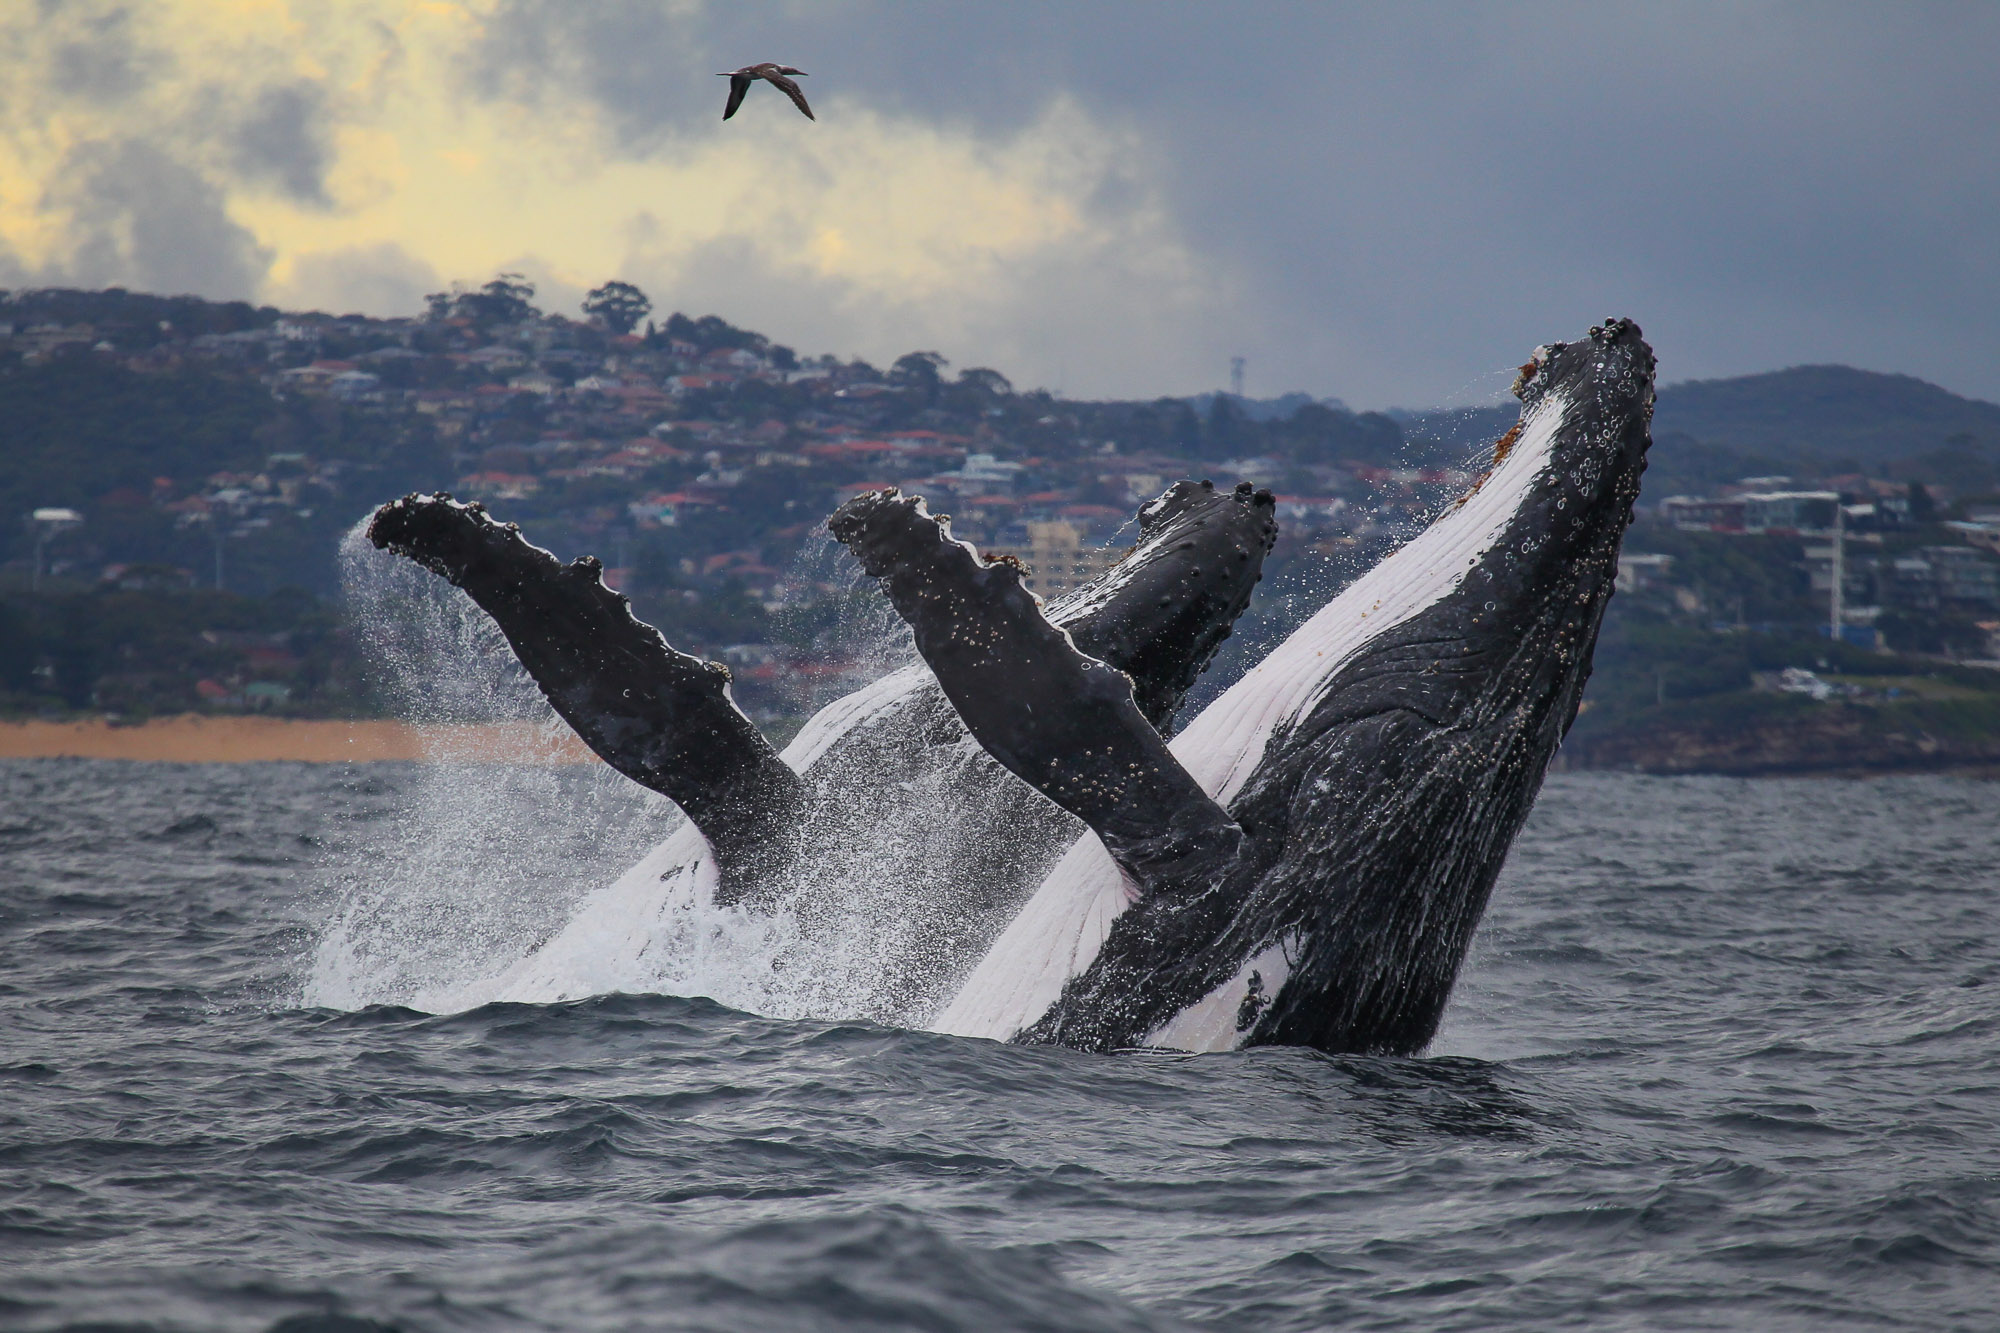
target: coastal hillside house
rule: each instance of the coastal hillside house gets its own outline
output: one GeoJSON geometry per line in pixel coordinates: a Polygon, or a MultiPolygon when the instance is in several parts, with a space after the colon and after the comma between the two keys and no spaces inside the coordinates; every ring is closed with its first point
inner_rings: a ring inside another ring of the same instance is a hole
{"type": "Polygon", "coordinates": [[[1659,507],[1663,519],[1677,530],[1740,533],[1744,531],[1744,507],[1740,497],[1702,497],[1679,495],[1661,500],[1659,507]]]}
{"type": "Polygon", "coordinates": [[[357,374],[366,376],[371,385],[379,382],[375,376],[359,369],[353,362],[342,360],[322,360],[279,371],[275,377],[275,384],[277,388],[310,393],[330,392],[338,378],[344,375],[357,374]]]}
{"type": "Polygon", "coordinates": [[[643,418],[656,415],[667,406],[670,400],[668,394],[651,384],[639,383],[626,383],[607,391],[605,396],[616,403],[616,411],[622,416],[643,418]]]}
{"type": "Polygon", "coordinates": [[[1968,520],[1948,522],[1946,526],[1959,534],[1967,544],[2000,555],[2000,510],[1992,511],[1975,511],[1968,520]]]}
{"type": "Polygon", "coordinates": [[[336,373],[326,381],[327,388],[336,397],[349,400],[363,399],[375,394],[381,389],[381,381],[378,375],[358,369],[350,369],[336,373]]]}
{"type": "Polygon", "coordinates": [[[289,702],[292,694],[291,686],[271,681],[253,681],[243,687],[241,693],[244,705],[252,709],[263,710],[281,707],[289,702]]]}
{"type": "Polygon", "coordinates": [[[1952,604],[1987,607],[2000,605],[2000,565],[1979,550],[1961,546],[1926,546],[1890,562],[1890,580],[1896,600],[1902,605],[1934,610],[1952,604]]]}
{"type": "Polygon", "coordinates": [[[563,387],[560,382],[548,374],[539,370],[534,370],[511,377],[508,382],[508,388],[525,391],[543,397],[548,397],[558,392],[563,387]]]}
{"type": "Polygon", "coordinates": [[[1774,491],[1758,493],[1747,493],[1742,496],[1745,531],[1753,533],[1807,533],[1830,532],[1835,524],[1834,508],[1837,501],[1824,492],[1798,491],[1774,491]]]}
{"type": "Polygon", "coordinates": [[[715,500],[708,496],[687,492],[653,493],[627,505],[627,513],[641,527],[676,527],[681,518],[693,510],[715,506],[715,500]]]}
{"type": "Polygon", "coordinates": [[[643,439],[607,453],[590,464],[594,475],[635,475],[659,462],[686,456],[686,452],[659,441],[643,439]]]}
{"type": "MultiPolygon", "coordinates": [[[[1868,610],[1862,603],[1880,595],[1880,571],[1882,563],[1879,557],[1858,552],[1851,545],[1841,553],[1842,595],[1845,606],[1844,616],[1851,619],[1858,613],[1868,610]]],[[[1803,548],[1800,566],[1807,574],[1809,591],[1816,603],[1825,601],[1832,590],[1835,550],[1830,543],[1826,545],[1808,545],[1803,548]]]]}
{"type": "Polygon", "coordinates": [[[1834,501],[1826,491],[1764,491],[1717,497],[1670,496],[1660,503],[1661,516],[1679,530],[1753,534],[1823,534],[1832,531],[1834,501]]]}
{"type": "Polygon", "coordinates": [[[421,364],[426,359],[423,353],[402,345],[389,345],[361,353],[354,358],[358,362],[364,362],[377,365],[402,364],[421,364]]]}
{"type": "Polygon", "coordinates": [[[478,404],[478,400],[470,391],[454,389],[423,389],[411,395],[410,402],[415,411],[421,414],[434,416],[449,413],[471,412],[478,404]]]}
{"type": "Polygon", "coordinates": [[[744,348],[714,349],[701,358],[704,364],[710,367],[749,373],[763,369],[766,365],[764,358],[744,348]]]}
{"type": "Polygon", "coordinates": [[[491,344],[477,349],[466,356],[466,360],[473,365],[495,372],[509,372],[525,368],[528,364],[528,355],[519,349],[499,344],[491,344]]]}
{"type": "Polygon", "coordinates": [[[626,440],[620,450],[621,455],[650,462],[680,459],[688,456],[688,451],[663,439],[649,435],[634,437],[626,440]]]}
{"type": "Polygon", "coordinates": [[[541,489],[541,479],[530,474],[516,474],[494,471],[482,471],[458,478],[457,486],[460,491],[481,499],[519,500],[534,494],[541,489]]]}
{"type": "Polygon", "coordinates": [[[1628,594],[1637,594],[1665,585],[1675,559],[1669,554],[1637,553],[1621,553],[1618,558],[1615,585],[1616,591],[1628,594]]]}
{"type": "Polygon", "coordinates": [[[60,349],[88,347],[99,341],[95,327],[86,323],[67,325],[52,323],[43,323],[16,330],[9,326],[7,344],[30,362],[41,361],[60,349]]]}
{"type": "MultiPolygon", "coordinates": [[[[1665,522],[1680,530],[1753,535],[1763,534],[1829,536],[1833,525],[1833,491],[1841,494],[1848,533],[1905,530],[1915,525],[1908,485],[1851,476],[1824,479],[1819,490],[1756,489],[1742,482],[1716,496],[1670,496],[1658,503],[1658,513],[1665,522]]],[[[1940,502],[1938,488],[1931,487],[1933,505],[1940,502]]],[[[1751,478],[1749,482],[1785,479],[1751,478]]]]}
{"type": "MultiPolygon", "coordinates": [[[[1308,524],[1327,521],[1336,518],[1348,508],[1345,498],[1326,496],[1277,496],[1276,501],[1276,514],[1281,523],[1308,524]]],[[[1159,490],[1136,494],[1134,498],[1149,498],[1159,490]]]]}
{"type": "Polygon", "coordinates": [[[677,494],[663,493],[647,496],[637,501],[629,502],[626,507],[628,515],[642,527],[677,527],[679,509],[684,497],[677,494]]]}
{"type": "Polygon", "coordinates": [[[1024,466],[1020,463],[1001,460],[991,453],[969,453],[960,469],[938,475],[952,480],[968,490],[1004,492],[1012,489],[1024,466]]]}
{"type": "MultiPolygon", "coordinates": [[[[1810,670],[1801,668],[1784,668],[1769,682],[1767,687],[1783,693],[1803,695],[1817,702],[1825,702],[1837,697],[1838,687],[1810,670]]],[[[1759,680],[1758,685],[1766,685],[1765,681],[1759,680]]]]}

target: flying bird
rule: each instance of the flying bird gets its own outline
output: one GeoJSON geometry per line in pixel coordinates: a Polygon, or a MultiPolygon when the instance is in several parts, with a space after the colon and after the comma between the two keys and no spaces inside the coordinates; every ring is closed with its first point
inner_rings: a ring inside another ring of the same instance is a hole
{"type": "Polygon", "coordinates": [[[790,76],[805,76],[805,71],[771,62],[763,62],[718,75],[731,79],[730,92],[722,119],[727,120],[738,111],[754,79],[764,79],[786,94],[808,119],[817,120],[801,90],[790,76]]]}

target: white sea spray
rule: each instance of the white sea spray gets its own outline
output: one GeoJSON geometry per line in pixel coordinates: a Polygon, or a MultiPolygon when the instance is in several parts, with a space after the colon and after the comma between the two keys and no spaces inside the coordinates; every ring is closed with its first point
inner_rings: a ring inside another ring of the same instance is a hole
{"type": "MultiPolygon", "coordinates": [[[[530,724],[507,732],[515,762],[467,764],[436,754],[416,768],[408,798],[334,887],[338,904],[318,942],[302,991],[305,1003],[340,1008],[393,1004],[451,1013],[494,1001],[549,1002],[617,991],[698,995],[771,1016],[908,1020],[938,997],[900,985],[898,973],[918,949],[955,948],[971,956],[975,941],[931,938],[921,923],[950,905],[930,902],[913,864],[947,862],[966,853],[951,820],[938,818],[960,766],[928,770],[887,790],[824,806],[798,841],[805,852],[764,887],[771,901],[756,911],[715,906],[706,846],[673,805],[603,766],[559,766],[549,762],[566,731],[486,615],[464,594],[406,560],[374,550],[358,525],[342,545],[343,576],[349,616],[399,717],[427,728],[497,721],[530,724]]],[[[847,730],[896,705],[928,676],[912,659],[907,631],[878,598],[851,598],[819,636],[882,675],[865,691],[814,719],[785,751],[794,766],[809,767],[847,730]]],[[[820,584],[851,575],[809,547],[791,577],[820,584]]],[[[820,702],[810,682],[799,685],[800,702],[820,702]]],[[[980,762],[968,741],[961,764],[980,762]]]]}

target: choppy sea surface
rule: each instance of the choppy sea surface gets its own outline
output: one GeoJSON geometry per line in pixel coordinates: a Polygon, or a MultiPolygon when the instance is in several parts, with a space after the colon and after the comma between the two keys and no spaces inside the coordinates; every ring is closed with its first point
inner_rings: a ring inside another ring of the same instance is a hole
{"type": "Polygon", "coordinates": [[[1552,779],[1508,866],[1438,1042],[1422,1059],[1331,1058],[1291,1049],[1207,1056],[1085,1056],[833,1021],[760,1018],[701,998],[627,994],[434,1016],[391,1005],[320,1006],[328,933],[368,916],[374,952],[405,950],[428,966],[530,944],[659,833],[660,814],[588,780],[407,767],[177,766],[21,760],[0,765],[0,1326],[21,1330],[874,1329],[1967,1329],[2000,1322],[2000,785],[1940,779],[1754,782],[1567,774],[1552,779]],[[438,846],[439,791],[473,792],[479,839],[438,846]]]}

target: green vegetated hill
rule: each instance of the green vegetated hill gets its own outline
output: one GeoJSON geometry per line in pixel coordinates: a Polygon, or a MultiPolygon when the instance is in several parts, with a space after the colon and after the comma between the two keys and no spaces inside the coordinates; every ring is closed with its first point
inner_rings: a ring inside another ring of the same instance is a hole
{"type": "MultiPolygon", "coordinates": [[[[1660,389],[1653,425],[1655,444],[1646,485],[1653,495],[1703,488],[1744,476],[1810,472],[1860,472],[1940,482],[1962,492],[1992,490],[2000,480],[2000,405],[1962,397],[1915,377],[1832,366],[1807,366],[1732,378],[1668,384],[1660,389]]],[[[1415,445],[1452,456],[1497,437],[1515,421],[1515,409],[1506,406],[1395,413],[1415,445]]]]}
{"type": "Polygon", "coordinates": [[[1857,774],[1945,770],[2000,775],[2000,672],[1927,658],[1868,651],[1799,633],[1715,633],[1630,611],[1607,619],[1586,700],[1561,753],[1560,764],[1572,768],[1606,768],[1657,773],[1721,773],[1748,776],[1823,772],[1857,774]]]}
{"type": "MultiPolygon", "coordinates": [[[[959,535],[1054,570],[1070,551],[1129,541],[1135,508],[1178,478],[1247,479],[1280,494],[1282,536],[1252,607],[1195,700],[1211,696],[1341,587],[1457,498],[1516,415],[1512,407],[1364,414],[1302,396],[1083,402],[1015,388],[1000,372],[914,351],[887,367],[801,355],[715,316],[651,319],[643,292],[608,283],[585,322],[541,313],[528,283],[504,274],[480,288],[439,294],[410,319],[339,317],[107,290],[0,295],[0,713],[227,711],[364,712],[386,706],[339,604],[338,539],[377,502],[416,488],[480,499],[560,556],[601,555],[639,611],[683,648],[729,661],[752,715],[779,730],[868,670],[850,632],[856,591],[816,525],[858,487],[895,483],[952,512],[959,535]],[[52,505],[83,520],[49,529],[23,520],[52,505]]],[[[1948,660],[2000,656],[2000,604],[1907,570],[1989,558],[1948,522],[2000,489],[2000,410],[1910,378],[1837,367],[1806,368],[1663,389],[1644,498],[1626,550],[1667,562],[1612,601],[1594,679],[1565,762],[1672,771],[1980,766],[2000,733],[2000,675],[1948,660]],[[1681,532],[1661,520],[1657,501],[1770,475],[1893,501],[1856,537],[1847,569],[1851,605],[1876,604],[1880,653],[1826,642],[1824,560],[1809,533],[1681,532]]]]}
{"type": "Polygon", "coordinates": [[[1681,382],[1660,392],[1654,424],[1661,433],[1682,433],[1709,444],[1781,460],[1800,459],[1843,470],[1871,469],[1887,464],[1910,465],[1943,448],[1956,447],[1988,455],[2000,444],[2000,405],[1965,398],[1909,375],[1877,373],[1838,365],[1816,365],[1736,378],[1681,382]]]}

